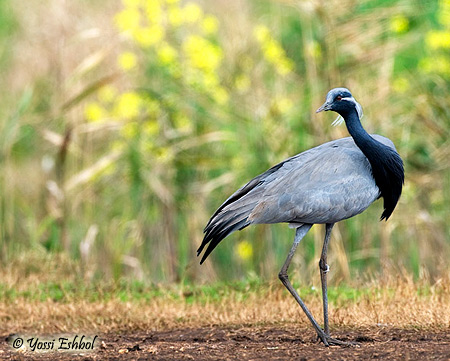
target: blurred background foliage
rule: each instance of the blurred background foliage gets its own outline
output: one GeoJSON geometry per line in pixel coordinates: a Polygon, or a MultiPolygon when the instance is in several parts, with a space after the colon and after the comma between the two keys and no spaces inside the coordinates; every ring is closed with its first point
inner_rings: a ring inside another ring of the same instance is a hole
{"type": "MultiPolygon", "coordinates": [[[[290,248],[294,232],[284,225],[250,227],[227,238],[201,268],[194,253],[202,240],[202,229],[215,209],[238,187],[279,161],[323,142],[347,136],[345,126],[331,128],[333,114],[315,115],[330,87],[348,86],[365,110],[364,125],[368,131],[392,138],[406,164],[405,192],[389,222],[379,222],[382,203],[378,202],[360,216],[337,224],[329,250],[332,282],[344,281],[349,283],[399,274],[434,280],[449,274],[450,244],[450,146],[450,1],[320,0],[224,1],[144,0],[74,1],[47,0],[38,2],[0,1],[0,64],[2,84],[0,102],[0,257],[3,274],[37,275],[63,278],[71,274],[85,281],[133,279],[148,283],[254,279],[274,279],[290,248]]],[[[323,238],[322,226],[315,226],[299,249],[292,271],[298,281],[318,284],[317,269],[323,238]]]]}

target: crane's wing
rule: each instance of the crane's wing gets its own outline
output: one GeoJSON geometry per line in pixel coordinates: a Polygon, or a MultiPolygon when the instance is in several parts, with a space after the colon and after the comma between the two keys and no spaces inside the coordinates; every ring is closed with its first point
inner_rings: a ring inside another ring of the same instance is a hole
{"type": "MultiPolygon", "coordinates": [[[[280,223],[285,222],[297,224],[310,223],[334,223],[360,213],[379,197],[379,190],[372,176],[370,163],[351,138],[348,137],[326,143],[289,158],[256,177],[235,192],[218,208],[209,221],[204,230],[205,235],[202,243],[197,252],[198,256],[207,244],[209,244],[202,258],[201,264],[221,240],[234,231],[242,229],[253,223],[280,223]]],[[[390,140],[382,136],[372,135],[375,139],[390,147],[394,147],[390,140]]]]}

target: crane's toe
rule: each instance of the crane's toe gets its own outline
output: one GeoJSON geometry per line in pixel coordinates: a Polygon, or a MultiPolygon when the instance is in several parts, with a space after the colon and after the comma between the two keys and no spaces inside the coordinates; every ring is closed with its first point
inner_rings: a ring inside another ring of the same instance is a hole
{"type": "Polygon", "coordinates": [[[356,342],[338,340],[329,336],[324,333],[322,334],[318,333],[318,340],[328,347],[328,346],[332,346],[353,347],[360,347],[360,344],[356,342]]]}
{"type": "Polygon", "coordinates": [[[333,345],[331,346],[337,345],[335,346],[352,347],[360,347],[360,344],[356,342],[347,341],[343,341],[329,337],[328,336],[327,343],[328,341],[328,346],[333,345]]]}

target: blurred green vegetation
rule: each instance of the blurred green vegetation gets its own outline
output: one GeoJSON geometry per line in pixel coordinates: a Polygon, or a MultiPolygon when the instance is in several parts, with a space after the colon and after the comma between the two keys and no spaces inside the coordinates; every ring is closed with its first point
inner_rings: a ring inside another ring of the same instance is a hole
{"type": "MultiPolygon", "coordinates": [[[[378,222],[382,207],[378,202],[361,215],[340,223],[334,231],[329,254],[332,282],[343,281],[348,283],[399,274],[432,280],[449,274],[450,246],[450,175],[449,170],[450,146],[450,1],[302,1],[298,0],[227,2],[160,0],[135,0],[63,3],[54,0],[26,5],[10,0],[0,0],[0,67],[3,86],[0,90],[0,238],[2,267],[10,273],[58,274],[58,267],[49,268],[47,259],[67,255],[77,275],[87,281],[119,281],[125,278],[148,283],[256,279],[274,279],[285,258],[295,234],[286,225],[256,226],[234,234],[223,241],[204,266],[199,267],[195,253],[210,215],[234,190],[275,163],[318,144],[347,135],[346,127],[331,128],[332,116],[314,114],[330,87],[347,86],[365,109],[365,129],[391,138],[405,162],[407,180],[401,200],[389,222],[378,222]]],[[[316,224],[299,249],[292,268],[298,281],[318,284],[318,264],[324,231],[316,224]]]]}

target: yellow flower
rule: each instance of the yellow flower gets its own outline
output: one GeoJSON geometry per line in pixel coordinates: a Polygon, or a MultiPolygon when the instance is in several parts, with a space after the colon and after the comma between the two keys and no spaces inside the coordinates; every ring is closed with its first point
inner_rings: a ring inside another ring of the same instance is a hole
{"type": "Polygon", "coordinates": [[[200,20],[203,14],[203,11],[197,4],[190,2],[188,3],[187,3],[183,10],[185,18],[188,23],[194,23],[200,20]]]}
{"type": "Polygon", "coordinates": [[[274,39],[270,39],[265,43],[263,45],[263,49],[265,57],[271,62],[274,63],[278,62],[284,55],[284,51],[281,47],[274,39]]]}
{"type": "Polygon", "coordinates": [[[112,86],[108,85],[104,86],[98,91],[98,97],[101,102],[106,103],[110,103],[113,101],[117,94],[117,90],[112,86]]]}
{"type": "Polygon", "coordinates": [[[176,4],[180,2],[180,0],[166,0],[166,3],[169,4],[176,4]]]}
{"type": "MultiPolygon", "coordinates": [[[[285,52],[281,45],[277,40],[272,37],[268,28],[262,25],[259,25],[254,28],[254,34],[257,40],[260,42],[264,57],[268,62],[274,65],[277,71],[281,75],[286,75],[292,71],[293,67],[293,62],[287,57],[285,52]]],[[[320,47],[318,47],[312,43],[313,48],[309,50],[314,52],[310,55],[316,56],[320,56],[320,47]]]]}
{"type": "Polygon", "coordinates": [[[208,15],[203,19],[202,26],[201,24],[203,32],[207,34],[214,34],[216,33],[218,29],[219,23],[218,19],[214,16],[210,15],[208,15]]]}
{"type": "Polygon", "coordinates": [[[218,68],[222,60],[223,55],[221,49],[207,40],[197,35],[192,35],[187,38],[183,44],[183,49],[187,56],[192,66],[196,68],[202,69],[206,71],[213,71],[218,68]]]}
{"type": "Polygon", "coordinates": [[[429,31],[426,37],[426,45],[432,49],[445,48],[450,48],[450,31],[429,31]]]}
{"type": "Polygon", "coordinates": [[[177,56],[177,52],[173,47],[166,43],[163,43],[157,50],[157,55],[160,62],[166,65],[172,63],[176,60],[177,56]]]}
{"type": "Polygon", "coordinates": [[[443,56],[440,56],[431,58],[430,57],[424,58],[420,61],[419,66],[424,72],[429,73],[435,73],[447,76],[450,76],[450,61],[447,57],[443,56]]]}
{"type": "Polygon", "coordinates": [[[117,26],[121,31],[126,31],[133,30],[139,27],[140,19],[140,13],[138,10],[134,9],[125,9],[117,14],[114,19],[117,26]]]}
{"type": "Polygon", "coordinates": [[[409,21],[405,16],[401,15],[394,15],[390,20],[390,30],[395,33],[403,33],[409,30],[409,21]]]}
{"type": "Polygon", "coordinates": [[[284,97],[275,100],[275,105],[279,111],[279,112],[283,114],[287,113],[292,109],[293,105],[293,103],[291,99],[284,97]]]}
{"type": "Polygon", "coordinates": [[[179,7],[171,6],[168,10],[168,19],[170,24],[175,27],[182,25],[184,21],[184,16],[182,11],[179,7]]]}
{"type": "Polygon", "coordinates": [[[134,38],[141,46],[145,47],[149,47],[158,43],[163,39],[164,35],[164,28],[160,25],[155,24],[149,27],[140,28],[133,31],[134,38]]]}
{"type": "Polygon", "coordinates": [[[137,62],[137,58],[135,54],[131,52],[124,52],[119,55],[118,59],[118,63],[121,68],[126,71],[130,70],[136,67],[137,62]]]}
{"type": "Polygon", "coordinates": [[[244,261],[246,261],[250,260],[253,254],[253,249],[252,244],[245,240],[240,242],[239,242],[236,247],[236,252],[239,257],[244,261]]]}
{"type": "Polygon", "coordinates": [[[155,120],[149,120],[151,121],[146,121],[143,127],[143,132],[148,135],[151,136],[158,134],[159,130],[159,125],[157,121],[155,120]]]}
{"type": "Polygon", "coordinates": [[[138,94],[133,92],[129,92],[121,95],[116,105],[115,113],[119,117],[127,119],[134,118],[139,115],[139,112],[142,100],[138,94]]]}
{"type": "Polygon", "coordinates": [[[256,25],[253,32],[256,39],[261,43],[262,43],[268,39],[269,37],[270,39],[270,31],[266,26],[262,25],[256,25]]]}
{"type": "Polygon", "coordinates": [[[294,66],[293,62],[289,59],[287,58],[285,58],[280,60],[274,65],[276,65],[276,69],[279,74],[283,76],[287,75],[288,74],[293,71],[294,66]]]}
{"type": "Polygon", "coordinates": [[[105,116],[105,109],[95,102],[94,102],[87,104],[84,111],[86,119],[89,121],[94,121],[92,122],[98,121],[104,118],[105,116]]]}
{"type": "Polygon", "coordinates": [[[147,0],[145,3],[145,11],[149,22],[155,24],[161,23],[163,19],[163,11],[159,0],[147,0]]]}
{"type": "Polygon", "coordinates": [[[409,89],[410,85],[408,79],[404,77],[399,77],[395,79],[394,80],[392,84],[393,88],[393,89],[395,92],[400,93],[404,93],[409,89]]]}

